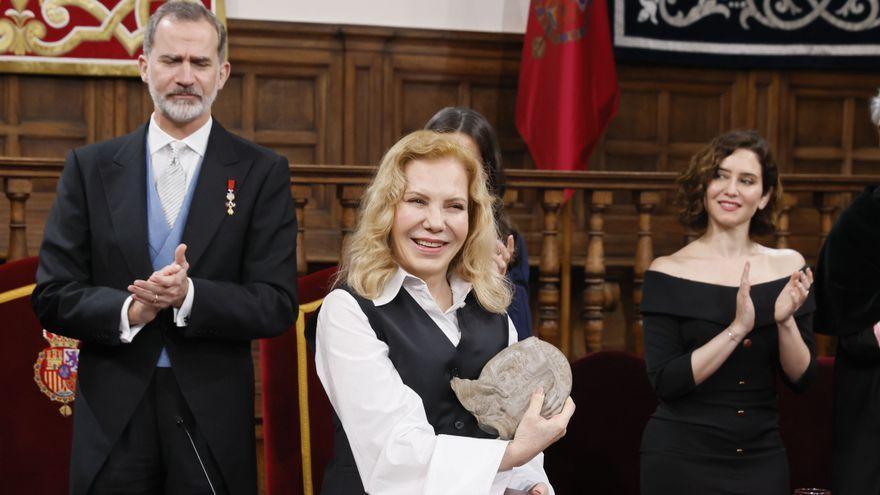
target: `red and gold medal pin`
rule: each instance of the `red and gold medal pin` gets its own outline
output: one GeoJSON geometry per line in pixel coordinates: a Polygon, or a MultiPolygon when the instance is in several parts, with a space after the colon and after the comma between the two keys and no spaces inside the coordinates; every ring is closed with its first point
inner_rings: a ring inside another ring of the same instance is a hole
{"type": "Polygon", "coordinates": [[[235,199],[235,179],[228,179],[227,184],[226,203],[225,203],[227,215],[233,215],[236,204],[234,201],[235,199]]]}

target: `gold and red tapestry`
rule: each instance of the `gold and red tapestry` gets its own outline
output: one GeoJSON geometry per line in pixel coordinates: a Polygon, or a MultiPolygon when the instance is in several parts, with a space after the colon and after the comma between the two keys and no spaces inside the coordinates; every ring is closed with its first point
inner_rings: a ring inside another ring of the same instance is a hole
{"type": "MultiPolygon", "coordinates": [[[[0,0],[0,72],[110,76],[132,76],[138,74],[136,60],[141,51],[144,30],[149,16],[164,2],[145,0],[0,0]]],[[[211,10],[225,23],[225,12],[223,0],[200,0],[211,10]]]]}

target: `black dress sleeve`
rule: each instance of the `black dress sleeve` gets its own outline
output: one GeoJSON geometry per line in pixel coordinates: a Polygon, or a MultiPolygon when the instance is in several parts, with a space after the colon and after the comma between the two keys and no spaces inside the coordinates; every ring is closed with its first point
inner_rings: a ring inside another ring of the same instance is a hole
{"type": "Polygon", "coordinates": [[[675,316],[663,314],[646,314],[643,321],[644,337],[644,351],[648,376],[658,398],[665,401],[674,400],[691,392],[695,387],[691,361],[692,352],[687,348],[680,332],[680,326],[679,319],[675,316]]]}
{"type": "MultiPolygon", "coordinates": [[[[813,311],[796,314],[795,319],[799,332],[809,351],[810,357],[810,361],[807,368],[797,380],[792,381],[782,369],[780,361],[779,365],[779,371],[783,381],[787,386],[797,393],[801,393],[807,389],[815,378],[817,372],[816,349],[813,328],[813,311]]],[[[810,297],[808,303],[812,302],[810,297]]]]}

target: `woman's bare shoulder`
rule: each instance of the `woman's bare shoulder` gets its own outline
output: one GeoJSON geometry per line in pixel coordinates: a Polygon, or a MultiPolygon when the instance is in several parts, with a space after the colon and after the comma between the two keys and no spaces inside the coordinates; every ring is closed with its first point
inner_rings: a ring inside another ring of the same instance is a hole
{"type": "Polygon", "coordinates": [[[655,258],[649,266],[649,270],[663,273],[679,277],[687,278],[687,259],[689,258],[684,248],[676,252],[666,256],[662,256],[655,258]]]}
{"type": "Polygon", "coordinates": [[[806,266],[805,258],[799,252],[792,249],[779,249],[764,247],[763,252],[768,261],[768,266],[775,276],[778,278],[786,277],[806,266]]]}

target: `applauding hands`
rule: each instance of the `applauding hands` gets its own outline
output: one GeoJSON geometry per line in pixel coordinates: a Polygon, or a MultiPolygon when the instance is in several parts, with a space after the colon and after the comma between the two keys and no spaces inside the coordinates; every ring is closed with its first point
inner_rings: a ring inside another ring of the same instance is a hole
{"type": "Polygon", "coordinates": [[[798,271],[792,274],[788,282],[779,295],[775,304],[775,319],[777,323],[783,323],[790,319],[805,301],[809,293],[810,288],[813,282],[813,273],[808,267],[805,271],[798,271]]]}
{"type": "Polygon", "coordinates": [[[743,270],[739,289],[737,293],[736,302],[736,313],[735,318],[729,329],[740,339],[750,332],[754,329],[755,319],[755,309],[750,294],[751,286],[749,280],[750,264],[747,260],[743,270]]]}
{"type": "Polygon", "coordinates": [[[127,287],[133,299],[128,311],[129,325],[145,324],[152,321],[161,310],[170,307],[179,308],[185,299],[189,288],[188,273],[189,265],[185,258],[186,244],[180,244],[175,251],[174,262],[153,273],[148,280],[136,280],[127,287]]]}

